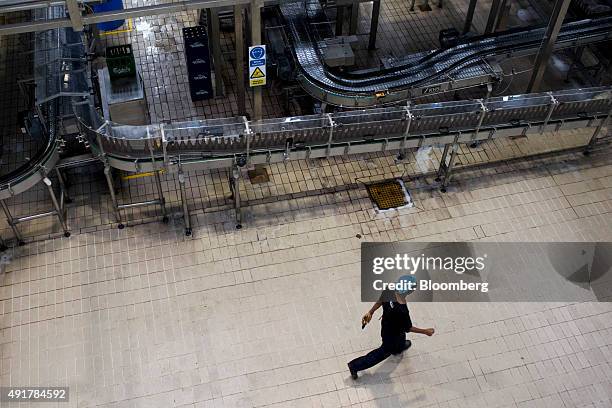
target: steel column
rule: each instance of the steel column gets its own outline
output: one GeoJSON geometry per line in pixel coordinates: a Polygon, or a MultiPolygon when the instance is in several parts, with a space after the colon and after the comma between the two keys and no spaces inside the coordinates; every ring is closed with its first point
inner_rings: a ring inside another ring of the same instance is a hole
{"type": "MultiPolygon", "coordinates": [[[[251,0],[250,11],[251,9],[251,35],[252,45],[261,45],[262,41],[261,30],[261,8],[263,4],[263,0],[251,0]]],[[[253,120],[262,120],[262,105],[263,89],[261,86],[253,87],[253,101],[254,105],[253,112],[253,120]]]]}
{"type": "Polygon", "coordinates": [[[446,188],[450,182],[455,161],[459,145],[458,141],[461,134],[457,133],[452,144],[446,144],[444,149],[435,181],[442,182],[440,189],[442,193],[446,192],[446,188]],[[451,155],[447,165],[446,161],[449,151],[451,155]]]}
{"type": "Polygon", "coordinates": [[[105,160],[104,167],[104,172],[107,183],[111,197],[112,204],[115,217],[118,224],[118,229],[123,229],[124,227],[119,209],[117,198],[115,192],[111,173],[111,169],[108,163],[105,160]]]}
{"type": "Polygon", "coordinates": [[[369,44],[368,48],[371,50],[375,50],[376,48],[377,33],[378,29],[381,4],[381,0],[374,0],[373,3],[370,31],[369,38],[369,44]]]}
{"type": "Polygon", "coordinates": [[[539,51],[536,58],[532,75],[527,90],[528,93],[536,92],[539,88],[554,46],[566,15],[571,0],[556,0],[554,8],[539,51]]]}
{"type": "Polygon", "coordinates": [[[63,210],[59,204],[52,186],[51,180],[47,177],[43,178],[43,182],[46,186],[49,192],[52,202],[54,208],[64,232],[64,237],[69,237],[71,234],[68,229],[68,227],[64,215],[63,210]]]}
{"type": "Polygon", "coordinates": [[[66,0],[66,6],[68,10],[70,21],[71,21],[73,30],[78,32],[83,31],[83,27],[84,29],[82,14],[77,0],[66,0]]]}
{"type": "Polygon", "coordinates": [[[359,20],[359,13],[360,3],[358,2],[353,2],[353,3],[350,7],[351,12],[349,28],[349,35],[354,35],[356,34],[358,30],[359,20]]]}
{"type": "Polygon", "coordinates": [[[344,16],[344,6],[337,6],[336,9],[336,35],[338,36],[342,36],[343,32],[344,16]]]}
{"type": "Polygon", "coordinates": [[[156,170],[155,172],[154,170],[155,175],[155,179],[157,187],[159,197],[159,201],[162,213],[162,220],[165,224],[169,221],[165,204],[165,199],[163,195],[163,193],[160,175],[160,171],[156,170]]]}
{"type": "Polygon", "coordinates": [[[242,229],[242,218],[241,205],[240,188],[241,170],[239,166],[235,166],[232,170],[232,175],[231,173],[232,181],[231,186],[234,203],[235,208],[236,222],[236,229],[242,229]]]}
{"type": "Polygon", "coordinates": [[[470,1],[463,30],[463,34],[464,34],[468,33],[471,29],[474,15],[477,2],[477,0],[470,0],[470,1]]]}
{"type": "Polygon", "coordinates": [[[224,96],[223,87],[223,80],[222,76],[223,68],[223,60],[220,43],[220,31],[219,14],[217,8],[207,9],[207,18],[210,31],[209,41],[212,51],[214,64],[215,84],[215,97],[224,96]]]}
{"type": "Polygon", "coordinates": [[[493,33],[496,29],[500,20],[500,17],[505,7],[506,0],[493,0],[491,7],[484,34],[488,34],[493,33]]]}
{"type": "Polygon", "coordinates": [[[61,190],[63,197],[63,202],[68,203],[72,202],[71,198],[69,196],[67,186],[65,180],[61,171],[57,166],[55,170],[61,190]]]}
{"type": "Polygon", "coordinates": [[[595,145],[601,131],[609,122],[610,118],[612,115],[612,109],[611,109],[606,116],[600,123],[596,128],[589,142],[585,148],[584,153],[585,155],[589,155],[594,145],[595,145]]]}
{"type": "Polygon", "coordinates": [[[245,48],[243,28],[243,7],[237,4],[234,8],[235,34],[235,41],[236,47],[235,51],[236,55],[236,69],[238,116],[246,116],[246,100],[245,69],[244,52],[245,48]]]}
{"type": "Polygon", "coordinates": [[[17,227],[13,217],[12,216],[6,203],[5,200],[0,200],[0,205],[2,208],[4,212],[7,219],[7,221],[13,232],[18,241],[18,245],[24,245],[23,237],[17,227]]]}
{"type": "Polygon", "coordinates": [[[185,181],[185,177],[183,171],[179,169],[178,176],[180,194],[183,210],[183,214],[185,225],[185,236],[191,236],[192,232],[189,209],[188,207],[186,194],[185,181]]]}

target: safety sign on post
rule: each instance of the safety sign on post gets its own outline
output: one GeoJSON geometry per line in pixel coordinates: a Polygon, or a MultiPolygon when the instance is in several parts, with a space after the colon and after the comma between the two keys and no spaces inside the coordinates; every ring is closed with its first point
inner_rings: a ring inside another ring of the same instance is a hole
{"type": "Polygon", "coordinates": [[[249,77],[250,87],[254,87],[266,85],[266,45],[258,45],[256,46],[249,47],[249,77]]]}

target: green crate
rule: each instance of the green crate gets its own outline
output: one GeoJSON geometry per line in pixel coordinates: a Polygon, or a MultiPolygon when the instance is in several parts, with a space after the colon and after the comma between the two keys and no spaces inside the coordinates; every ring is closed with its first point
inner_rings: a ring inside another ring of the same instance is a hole
{"type": "Polygon", "coordinates": [[[126,45],[114,46],[106,48],[106,61],[111,81],[121,78],[131,78],[136,76],[136,66],[131,44],[126,45]]]}

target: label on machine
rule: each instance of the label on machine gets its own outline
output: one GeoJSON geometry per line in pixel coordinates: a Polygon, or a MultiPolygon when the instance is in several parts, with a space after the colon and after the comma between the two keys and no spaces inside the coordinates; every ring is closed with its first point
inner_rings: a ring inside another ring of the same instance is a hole
{"type": "Polygon", "coordinates": [[[249,47],[249,79],[250,87],[262,86],[266,85],[267,72],[266,71],[266,45],[258,45],[256,46],[249,47]]]}

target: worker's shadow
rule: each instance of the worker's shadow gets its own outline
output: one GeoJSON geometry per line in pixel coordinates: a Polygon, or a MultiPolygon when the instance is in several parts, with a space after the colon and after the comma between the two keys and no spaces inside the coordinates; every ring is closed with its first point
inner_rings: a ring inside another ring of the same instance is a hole
{"type": "Polygon", "coordinates": [[[405,353],[398,355],[393,355],[389,357],[382,363],[374,368],[360,372],[358,380],[352,380],[349,376],[345,381],[350,387],[357,388],[367,388],[369,392],[373,397],[373,403],[386,407],[393,407],[410,406],[422,400],[424,396],[419,393],[413,393],[409,396],[404,393],[398,393],[394,388],[394,382],[390,375],[404,362],[410,363],[410,355],[405,353]],[[399,395],[403,395],[400,401],[399,395]]]}

